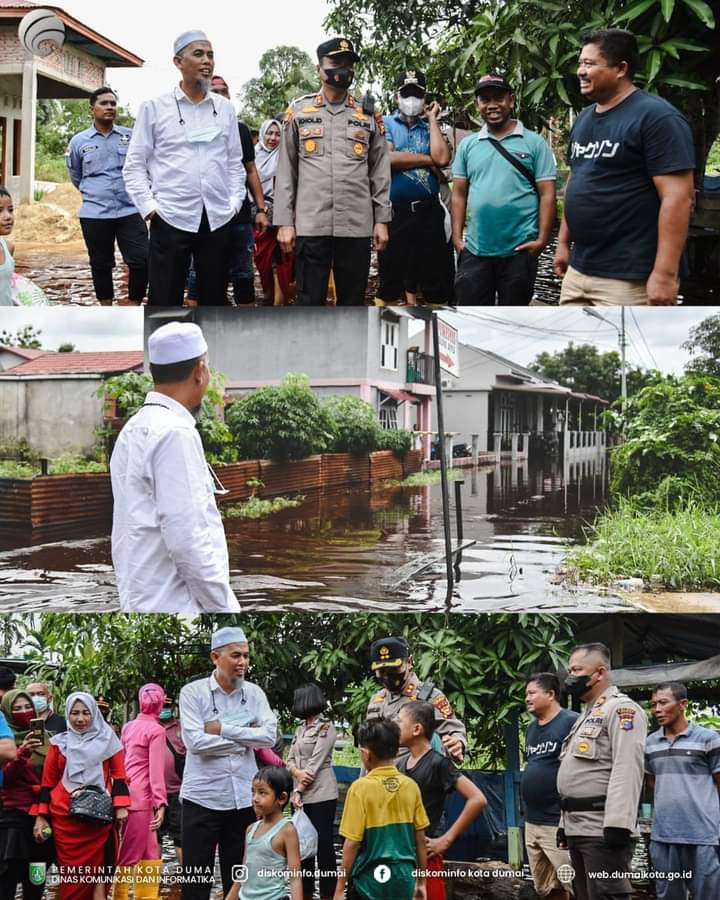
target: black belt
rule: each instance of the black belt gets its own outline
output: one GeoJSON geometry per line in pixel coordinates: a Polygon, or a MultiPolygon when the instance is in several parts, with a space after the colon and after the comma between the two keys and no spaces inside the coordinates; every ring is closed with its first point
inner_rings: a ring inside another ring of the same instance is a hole
{"type": "Polygon", "coordinates": [[[412,201],[396,201],[392,203],[393,208],[404,211],[408,211],[412,213],[416,213],[426,209],[430,209],[440,205],[439,197],[436,195],[424,199],[412,201]]]}
{"type": "Polygon", "coordinates": [[[579,812],[590,811],[597,812],[605,810],[606,800],[606,796],[600,796],[596,797],[584,797],[580,798],[560,797],[560,806],[561,810],[569,812],[579,812]]]}

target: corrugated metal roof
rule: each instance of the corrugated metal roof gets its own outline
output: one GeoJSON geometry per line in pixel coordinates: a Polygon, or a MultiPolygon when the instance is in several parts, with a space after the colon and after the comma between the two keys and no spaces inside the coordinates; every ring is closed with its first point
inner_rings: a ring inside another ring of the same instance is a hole
{"type": "Polygon", "coordinates": [[[0,377],[6,376],[55,374],[111,374],[142,368],[144,356],[142,351],[108,351],[106,352],[45,352],[41,355],[9,370],[0,373],[0,377]]]}

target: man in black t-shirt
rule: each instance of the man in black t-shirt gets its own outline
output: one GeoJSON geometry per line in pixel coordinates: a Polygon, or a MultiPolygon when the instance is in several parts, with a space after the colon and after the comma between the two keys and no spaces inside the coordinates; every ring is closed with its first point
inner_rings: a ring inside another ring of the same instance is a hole
{"type": "Polygon", "coordinates": [[[526,707],[536,720],[529,727],[526,735],[525,750],[527,764],[522,774],[521,787],[525,818],[525,843],[536,892],[549,900],[570,900],[570,881],[559,879],[558,872],[561,866],[570,865],[570,852],[557,848],[557,834],[560,818],[560,807],[556,781],[562,744],[578,716],[576,712],[562,708],[559,702],[560,684],[557,675],[550,673],[537,673],[529,678],[526,687],[526,707]]]}
{"type": "MultiPolygon", "coordinates": [[[[246,171],[248,190],[242,207],[232,223],[231,238],[229,252],[229,279],[233,287],[233,296],[236,304],[250,304],[255,300],[253,260],[254,240],[250,196],[254,199],[257,210],[254,224],[263,232],[269,225],[262,188],[255,164],[255,150],[250,129],[242,122],[238,122],[243,158],[243,164],[246,171]]],[[[221,76],[214,76],[211,81],[210,92],[220,95],[230,100],[229,86],[221,76]]]]}
{"type": "Polygon", "coordinates": [[[568,160],[571,172],[566,186],[564,211],[554,263],[555,273],[563,279],[560,302],[596,305],[674,305],[677,301],[681,263],[693,201],[695,157],[691,130],[685,117],[666,100],[636,88],[632,80],[640,58],[635,36],[621,29],[602,29],[585,36],[577,68],[582,96],[595,102],[581,112],[570,133],[568,160]]]}
{"type": "Polygon", "coordinates": [[[448,756],[433,749],[431,745],[431,739],[436,727],[435,709],[432,704],[424,701],[413,701],[401,707],[397,719],[400,730],[400,746],[406,749],[407,753],[399,757],[396,763],[398,769],[417,783],[430,824],[426,831],[428,870],[438,874],[427,879],[427,900],[445,900],[443,877],[444,866],[443,856],[461,834],[474,820],[488,803],[486,797],[474,783],[458,769],[448,756]],[[446,798],[455,789],[465,800],[464,808],[450,828],[445,829],[444,812],[446,798]]]}

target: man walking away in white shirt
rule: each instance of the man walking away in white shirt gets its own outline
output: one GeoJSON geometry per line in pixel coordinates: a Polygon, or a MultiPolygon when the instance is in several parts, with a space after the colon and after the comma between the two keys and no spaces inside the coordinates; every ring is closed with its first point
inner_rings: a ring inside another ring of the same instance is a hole
{"type": "Polygon", "coordinates": [[[182,735],[187,751],[182,790],[182,834],[185,879],[182,888],[182,900],[208,900],[212,885],[215,854],[218,849],[224,897],[228,894],[233,882],[233,869],[243,862],[246,829],[257,819],[252,807],[252,780],[258,769],[254,751],[271,747],[276,743],[277,720],[262,689],[244,680],[249,664],[249,646],[242,628],[230,626],[219,629],[212,635],[210,656],[215,668],[211,675],[190,683],[182,688],[179,700],[182,735]]]}
{"type": "Polygon", "coordinates": [[[112,553],[122,612],[234,612],[241,608],[229,584],[229,562],[224,529],[215,499],[214,479],[206,462],[194,414],[199,412],[210,379],[205,338],[196,324],[172,322],[156,330],[148,340],[148,355],[155,388],[147,394],[144,405],[124,426],[115,445],[110,464],[114,502],[112,540],[112,553]]]}
{"type": "Polygon", "coordinates": [[[208,91],[214,68],[214,52],[206,35],[200,31],[187,31],[174,42],[174,63],[182,75],[182,81],[172,91],[143,103],[140,107],[123,172],[127,192],[143,217],[150,222],[149,304],[161,306],[182,305],[191,255],[195,260],[199,303],[207,305],[225,305],[226,295],[230,223],[243,204],[246,192],[241,146],[234,108],[229,101],[208,91]]]}

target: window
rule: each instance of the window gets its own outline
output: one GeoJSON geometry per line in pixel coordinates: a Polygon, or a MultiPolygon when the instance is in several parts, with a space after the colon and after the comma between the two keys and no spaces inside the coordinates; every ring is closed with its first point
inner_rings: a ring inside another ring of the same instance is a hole
{"type": "Polygon", "coordinates": [[[397,414],[397,406],[395,405],[390,406],[386,405],[382,405],[379,411],[379,421],[381,426],[385,429],[398,429],[397,414]]]}
{"type": "Polygon", "coordinates": [[[380,364],[382,368],[398,371],[399,343],[399,323],[388,321],[381,321],[381,355],[380,364]]]}

